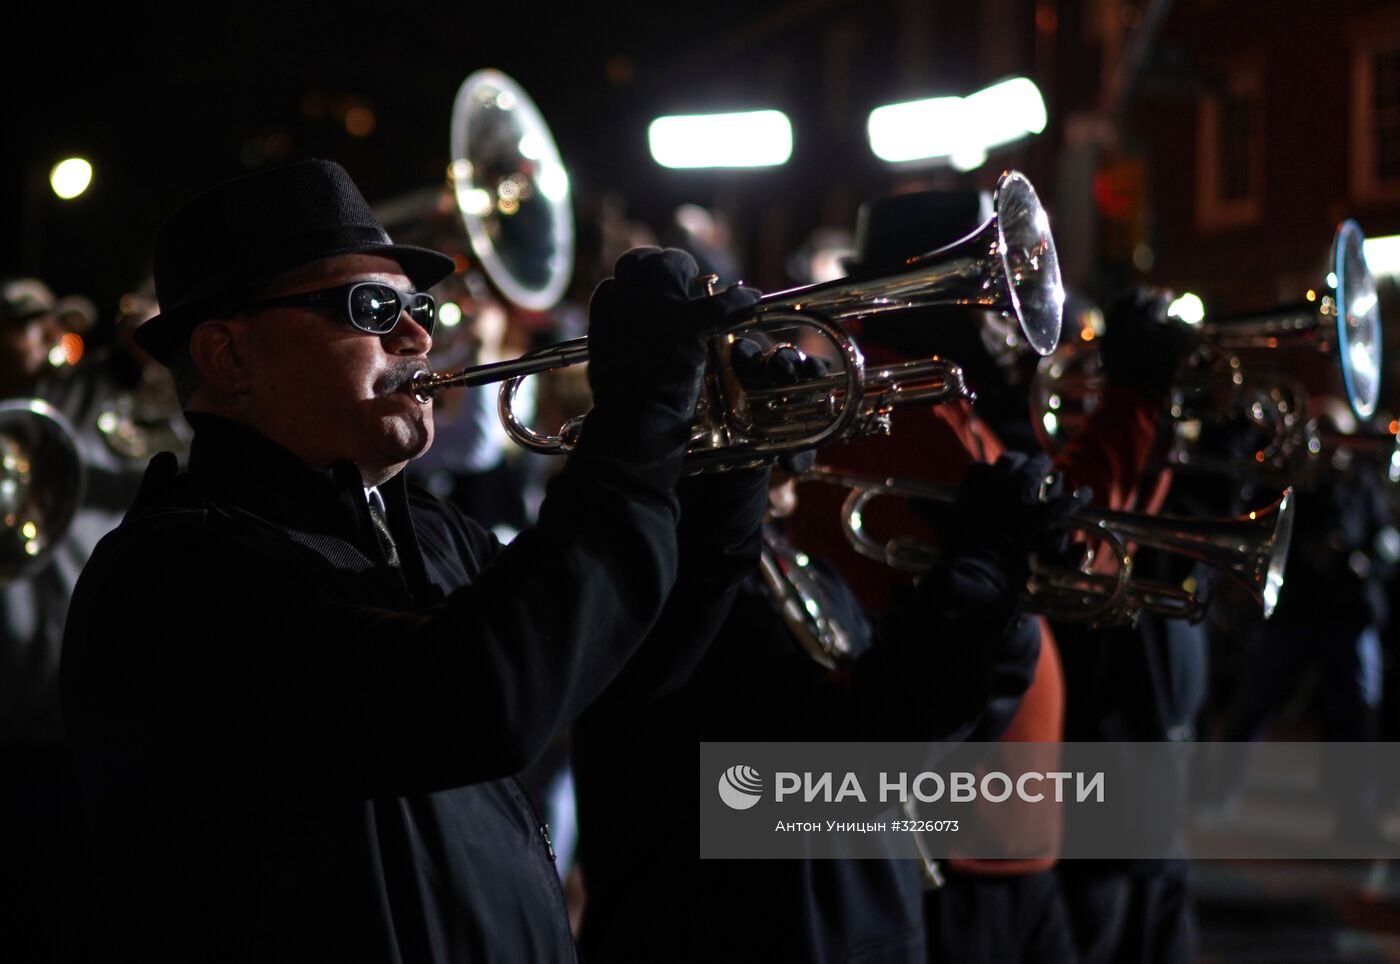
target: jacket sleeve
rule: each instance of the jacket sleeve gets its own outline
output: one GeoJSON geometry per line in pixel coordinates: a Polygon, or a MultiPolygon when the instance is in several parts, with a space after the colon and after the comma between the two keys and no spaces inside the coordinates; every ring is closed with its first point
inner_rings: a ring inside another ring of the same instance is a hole
{"type": "Polygon", "coordinates": [[[607,701],[651,698],[669,693],[685,684],[698,665],[729,614],[742,580],[756,568],[760,554],[762,521],[767,504],[769,472],[765,469],[733,471],[687,477],[677,485],[681,513],[678,529],[678,578],[658,621],[642,647],[602,698],[607,701]]]}
{"type": "Polygon", "coordinates": [[[80,582],[70,614],[64,666],[65,709],[75,742],[83,749],[179,767],[183,776],[216,789],[254,785],[316,794],[395,795],[439,789],[513,774],[529,763],[612,678],[652,627],[676,579],[677,476],[685,431],[672,432],[664,446],[652,436],[644,453],[624,448],[629,433],[618,430],[614,446],[598,431],[552,483],[537,525],[497,552],[476,578],[427,612],[400,612],[342,601],[328,603],[323,568],[273,557],[214,522],[160,526],[139,537],[120,532],[103,545],[80,582]]]}

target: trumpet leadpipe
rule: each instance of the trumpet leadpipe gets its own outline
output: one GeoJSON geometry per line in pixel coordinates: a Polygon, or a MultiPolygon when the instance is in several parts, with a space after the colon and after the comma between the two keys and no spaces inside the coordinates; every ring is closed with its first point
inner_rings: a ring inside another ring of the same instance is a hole
{"type": "Polygon", "coordinates": [[[411,390],[424,402],[447,388],[472,387],[502,382],[586,362],[588,358],[588,345],[586,337],[566,341],[528,353],[516,359],[474,366],[455,373],[438,373],[425,370],[415,373],[410,382],[411,390]]]}

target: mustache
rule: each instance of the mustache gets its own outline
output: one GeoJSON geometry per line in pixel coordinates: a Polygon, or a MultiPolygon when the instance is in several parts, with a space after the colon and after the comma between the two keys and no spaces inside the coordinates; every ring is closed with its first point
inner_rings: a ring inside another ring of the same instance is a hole
{"type": "Polygon", "coordinates": [[[431,371],[433,367],[425,355],[395,359],[376,381],[375,388],[377,393],[384,395],[407,389],[414,375],[421,371],[431,371]]]}

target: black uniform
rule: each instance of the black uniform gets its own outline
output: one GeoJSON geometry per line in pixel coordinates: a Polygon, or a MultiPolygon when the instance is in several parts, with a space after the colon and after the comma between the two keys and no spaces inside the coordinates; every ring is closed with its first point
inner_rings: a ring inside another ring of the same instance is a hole
{"type": "Polygon", "coordinates": [[[921,594],[916,604],[896,609],[881,621],[874,646],[864,647],[871,634],[852,592],[828,569],[814,561],[834,617],[857,639],[857,656],[843,670],[828,671],[802,652],[756,575],[745,582],[728,618],[691,678],[679,690],[640,698],[615,686],[578,721],[573,751],[580,820],[580,856],[588,898],[579,942],[590,961],[924,961],[921,869],[914,860],[697,860],[700,789],[694,756],[700,740],[820,741],[865,740],[957,741],[972,735],[995,740],[1028,685],[1038,653],[1039,632],[1016,632],[1006,643],[996,643],[1011,620],[1013,595],[979,607],[949,592],[921,594]]]}
{"type": "MultiPolygon", "coordinates": [[[[608,683],[660,615],[676,578],[679,448],[640,454],[597,425],[553,483],[537,524],[506,548],[453,508],[406,487],[401,475],[380,487],[401,566],[387,565],[356,469],[347,463],[316,472],[248,428],[208,416],[191,416],[197,432],[187,474],[175,478],[173,462],[154,462],[138,502],[121,527],[101,543],[77,588],[64,645],[65,720],[79,753],[93,826],[99,908],[96,942],[104,960],[550,961],[575,956],[546,832],[514,776],[608,683]]],[[[666,612],[702,636],[708,610],[741,576],[749,561],[719,551],[709,580],[666,612]]]]}

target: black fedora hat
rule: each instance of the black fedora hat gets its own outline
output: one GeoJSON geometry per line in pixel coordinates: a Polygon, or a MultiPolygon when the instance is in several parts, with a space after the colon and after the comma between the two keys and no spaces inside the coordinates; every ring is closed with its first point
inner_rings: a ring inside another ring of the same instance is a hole
{"type": "Polygon", "coordinates": [[[862,204],[858,212],[855,239],[856,255],[843,261],[848,272],[885,269],[896,265],[911,257],[944,247],[969,235],[982,225],[993,212],[989,193],[972,190],[936,190],[895,194],[862,204]]]}
{"type": "Polygon", "coordinates": [[[160,312],[135,330],[136,344],[166,365],[174,352],[185,345],[193,326],[217,311],[231,309],[250,288],[300,266],[331,257],[350,254],[379,254],[396,260],[417,289],[424,291],[450,274],[455,266],[450,257],[425,248],[394,244],[345,170],[333,161],[310,160],[251,174],[221,183],[178,208],[159,229],[154,246],[154,277],[160,312]]]}

